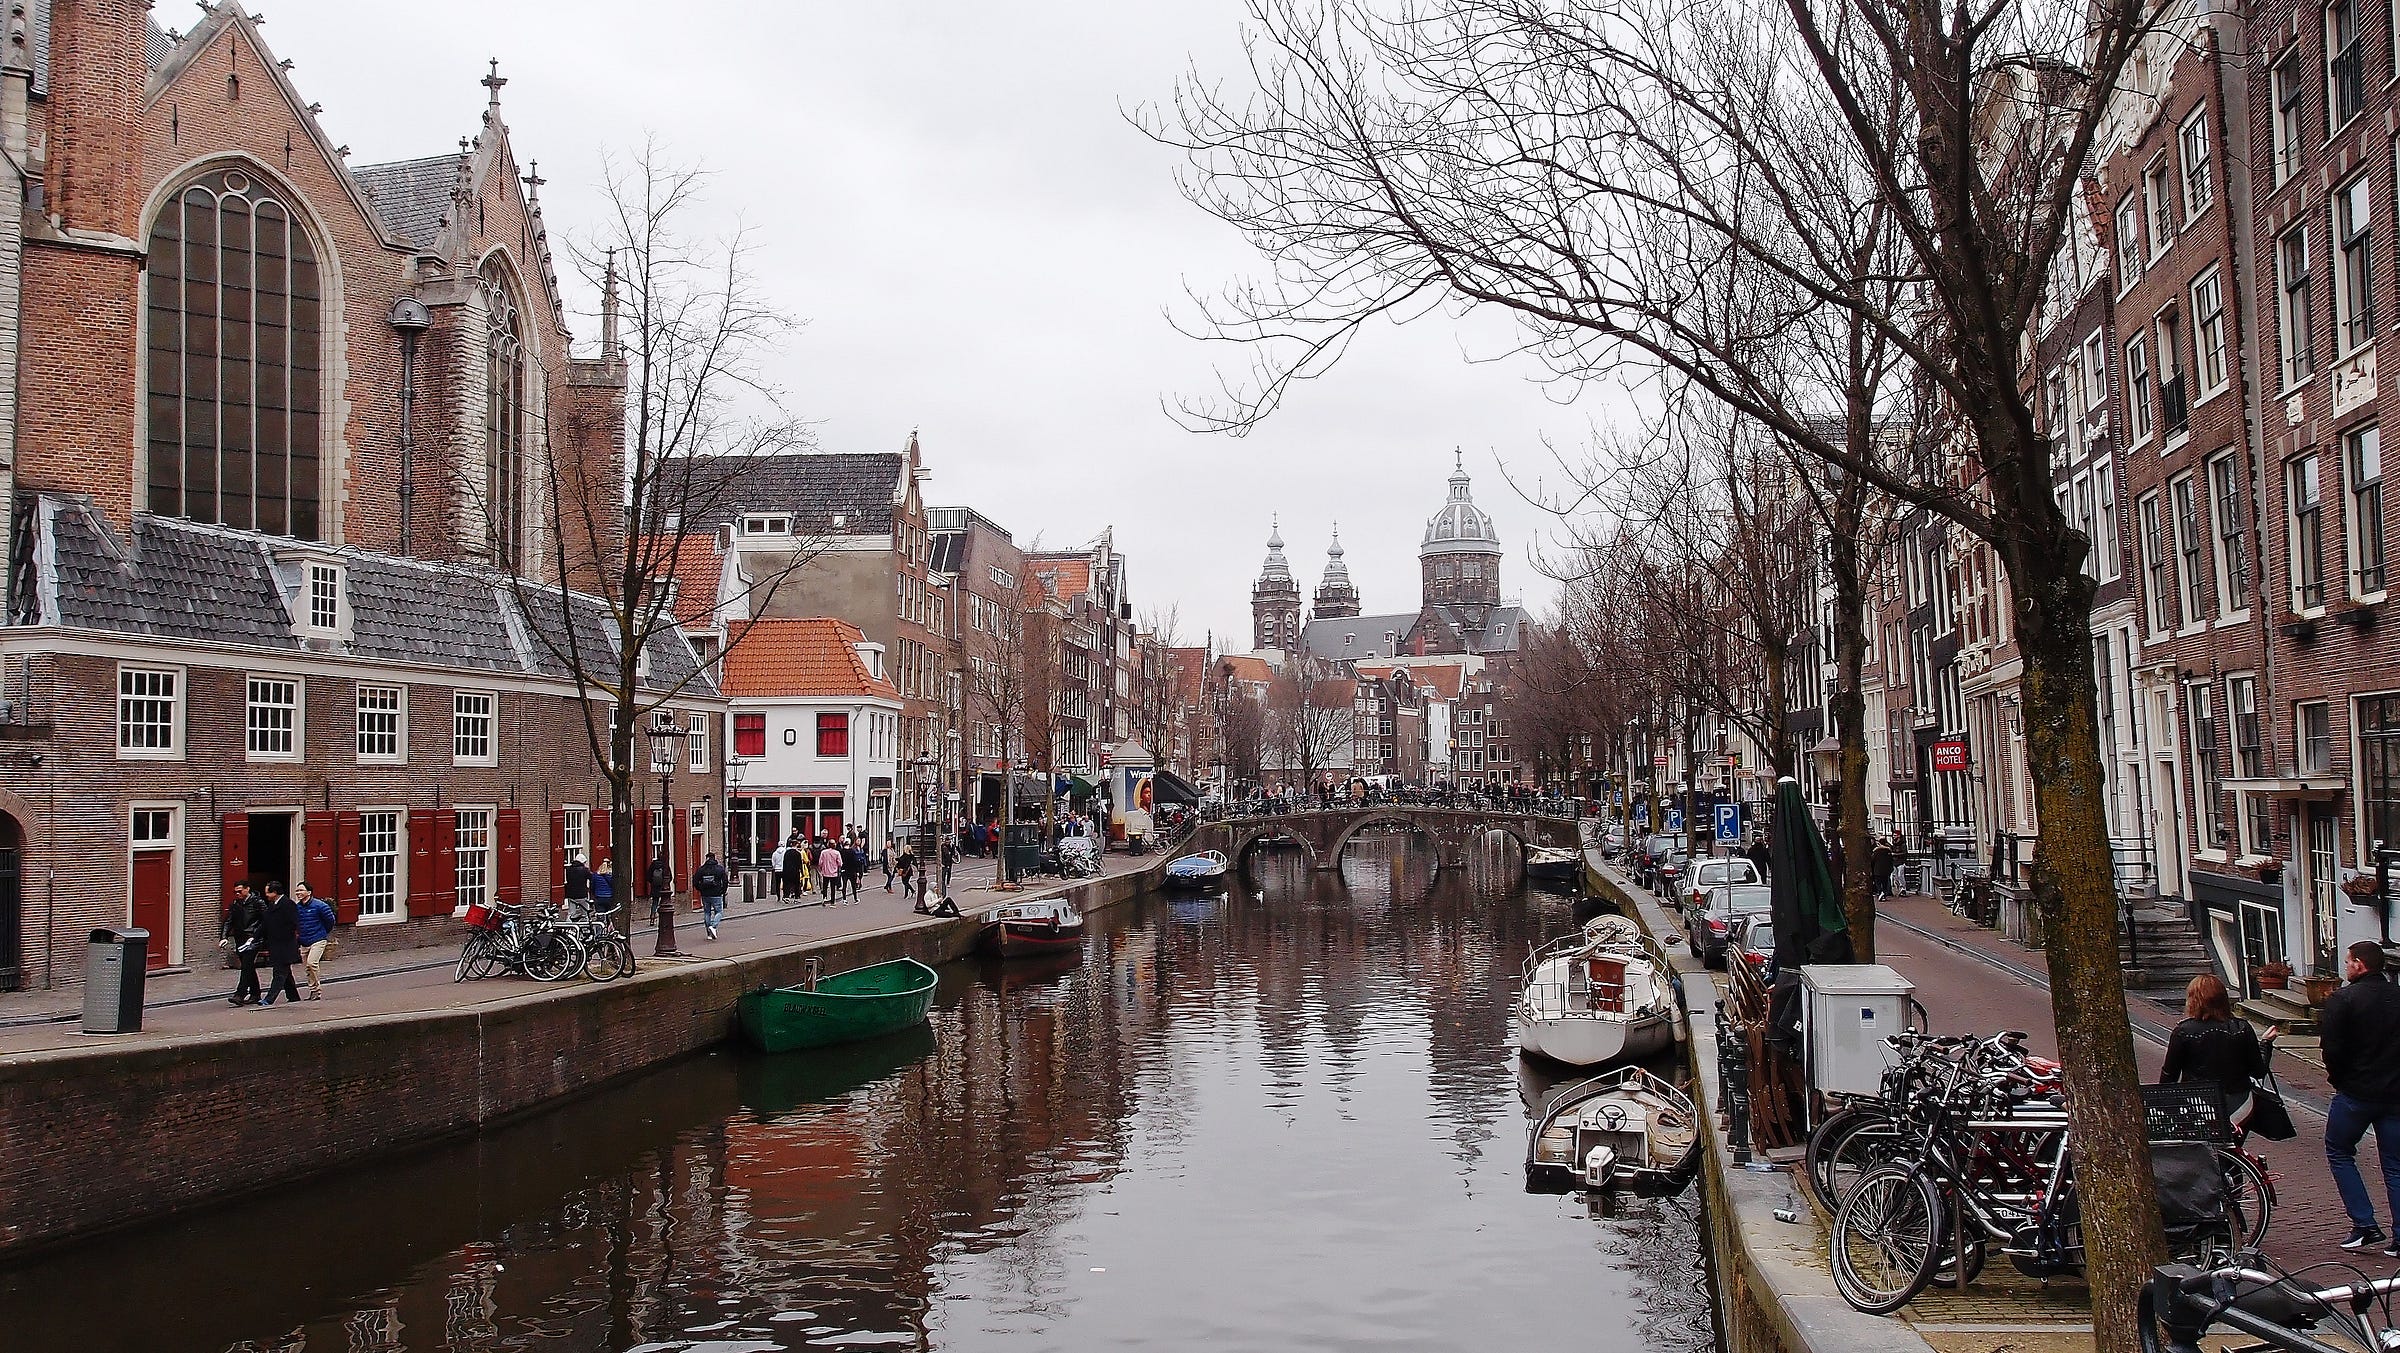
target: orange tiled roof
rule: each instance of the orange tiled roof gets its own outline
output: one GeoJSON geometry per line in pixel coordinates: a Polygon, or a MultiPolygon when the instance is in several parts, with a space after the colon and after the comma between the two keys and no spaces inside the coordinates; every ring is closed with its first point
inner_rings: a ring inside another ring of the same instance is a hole
{"type": "Polygon", "coordinates": [[[713,533],[686,533],[672,541],[663,538],[644,542],[645,553],[651,558],[671,562],[671,573],[677,587],[673,609],[677,623],[686,627],[707,624],[716,607],[722,572],[721,555],[713,533]]]}
{"type": "Polygon", "coordinates": [[[767,619],[735,625],[730,631],[720,684],[725,695],[736,697],[877,697],[898,701],[898,691],[888,679],[874,679],[854,646],[865,638],[858,628],[840,619],[817,617],[797,619],[767,619]]]}
{"type": "Polygon", "coordinates": [[[1465,670],[1462,664],[1402,660],[1355,663],[1355,670],[1363,677],[1386,677],[1396,671],[1406,671],[1412,683],[1422,688],[1429,689],[1442,698],[1454,700],[1460,698],[1465,682],[1465,670]]]}
{"type": "Polygon", "coordinates": [[[1234,679],[1261,684],[1271,684],[1274,679],[1274,670],[1264,658],[1248,655],[1227,655],[1222,660],[1226,672],[1234,679]]]}
{"type": "Polygon", "coordinates": [[[1090,589],[1091,571],[1088,557],[1080,555],[1037,555],[1027,556],[1026,570],[1037,575],[1048,575],[1055,579],[1053,591],[1060,600],[1071,600],[1084,594],[1090,589]]]}

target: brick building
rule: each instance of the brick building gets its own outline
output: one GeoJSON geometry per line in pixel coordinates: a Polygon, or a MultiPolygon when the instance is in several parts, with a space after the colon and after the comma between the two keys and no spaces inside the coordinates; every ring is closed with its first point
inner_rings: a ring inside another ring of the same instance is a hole
{"type": "MultiPolygon", "coordinates": [[[[211,958],[226,883],[242,877],[308,878],[335,901],[356,952],[439,939],[462,903],[554,890],[566,852],[595,850],[608,824],[579,689],[555,653],[598,650],[598,607],[551,574],[549,483],[614,482],[621,457],[623,370],[607,332],[596,356],[571,353],[534,174],[516,158],[491,73],[479,122],[457,152],[352,169],[238,3],[217,4],[188,35],[162,33],[136,0],[36,1],[0,56],[0,133],[26,205],[0,240],[11,512],[0,801],[0,982],[69,983],[84,929],[133,920],[152,929],[154,964],[211,958]]],[[[693,737],[659,745],[673,817],[651,812],[650,838],[679,857],[707,831],[718,728],[715,691],[699,676],[676,723],[693,737]]],[[[694,676],[694,654],[675,634],[659,634],[643,655],[652,687],[694,676]]]]}

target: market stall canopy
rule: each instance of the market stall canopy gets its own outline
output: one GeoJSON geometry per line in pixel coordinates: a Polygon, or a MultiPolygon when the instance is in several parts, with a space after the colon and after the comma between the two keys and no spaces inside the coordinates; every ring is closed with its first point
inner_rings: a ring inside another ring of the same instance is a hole
{"type": "Polygon", "coordinates": [[[1153,795],[1155,802],[1162,804],[1175,803],[1197,806],[1202,796],[1193,786],[1171,771],[1163,769],[1152,771],[1153,795]]]}

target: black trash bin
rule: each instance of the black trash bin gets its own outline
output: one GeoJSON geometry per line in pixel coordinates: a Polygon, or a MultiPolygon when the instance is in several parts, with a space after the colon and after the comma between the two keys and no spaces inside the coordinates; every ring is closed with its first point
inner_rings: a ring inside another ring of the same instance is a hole
{"type": "Polygon", "coordinates": [[[84,975],[84,1000],[81,1031],[88,1034],[112,1034],[138,1032],[141,1027],[149,931],[136,927],[98,928],[90,932],[84,975]]]}

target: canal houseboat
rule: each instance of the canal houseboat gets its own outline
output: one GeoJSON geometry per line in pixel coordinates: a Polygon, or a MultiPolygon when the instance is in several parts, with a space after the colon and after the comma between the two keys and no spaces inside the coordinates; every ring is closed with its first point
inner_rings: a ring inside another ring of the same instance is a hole
{"type": "Polygon", "coordinates": [[[986,953],[1005,958],[1024,957],[1080,949],[1085,926],[1083,915],[1065,899],[1049,898],[1006,904],[987,913],[980,943],[986,953]]]}
{"type": "Polygon", "coordinates": [[[1695,1105],[1681,1090],[1641,1067],[1624,1067],[1560,1088],[1547,1097],[1531,1125],[1526,1162],[1527,1187],[1531,1190],[1608,1189],[1625,1183],[1637,1186],[1676,1183],[1687,1174],[1698,1150],[1699,1126],[1695,1105]]]}
{"type": "Polygon", "coordinates": [[[1573,1067],[1600,1067],[1643,1058],[1667,1046],[1672,1036],[1674,994],[1665,964],[1647,945],[1634,921],[1620,916],[1599,916],[1582,928],[1535,951],[1526,962],[1516,1014],[1519,1047],[1523,1050],[1573,1067]]]}

